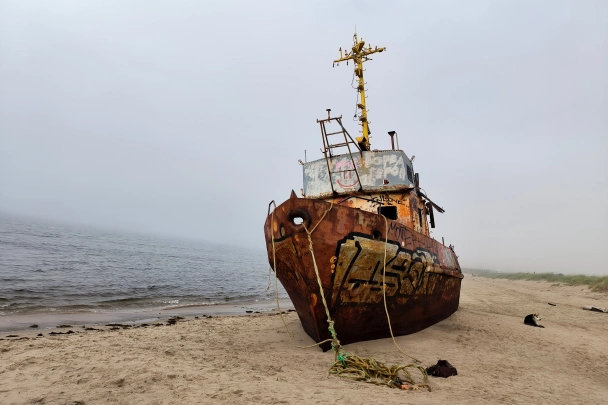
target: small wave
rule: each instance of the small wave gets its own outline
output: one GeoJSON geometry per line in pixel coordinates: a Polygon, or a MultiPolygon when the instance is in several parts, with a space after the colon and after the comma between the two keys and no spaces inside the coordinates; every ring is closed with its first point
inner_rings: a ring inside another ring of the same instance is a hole
{"type": "Polygon", "coordinates": [[[178,304],[180,300],[178,299],[174,299],[176,300],[161,301],[161,303],[168,304],[178,304]]]}
{"type": "MultiPolygon", "coordinates": [[[[0,281],[3,282],[23,282],[27,281],[26,279],[18,278],[13,278],[7,277],[9,278],[0,278],[0,281]]],[[[1,296],[0,299],[2,299],[1,296]]]]}
{"type": "Polygon", "coordinates": [[[172,306],[162,309],[172,309],[170,310],[176,309],[193,307],[206,306],[210,306],[223,304],[224,303],[216,302],[207,302],[205,303],[197,303],[185,304],[177,306],[172,306]]]}

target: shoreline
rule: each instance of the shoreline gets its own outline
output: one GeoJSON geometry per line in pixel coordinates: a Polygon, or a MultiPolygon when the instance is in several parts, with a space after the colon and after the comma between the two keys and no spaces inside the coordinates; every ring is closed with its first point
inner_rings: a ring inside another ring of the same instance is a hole
{"type": "MultiPolygon", "coordinates": [[[[98,326],[109,323],[119,323],[135,325],[148,322],[156,322],[178,316],[184,317],[207,316],[234,316],[277,312],[276,303],[274,300],[270,302],[247,302],[211,305],[184,305],[172,307],[147,308],[137,311],[82,311],[48,312],[0,315],[0,339],[8,334],[28,332],[39,332],[55,329],[60,325],[68,325],[75,328],[85,326],[98,326]],[[33,329],[31,325],[38,325],[33,329]]],[[[280,299],[279,303],[282,311],[294,310],[290,299],[280,299]]]]}

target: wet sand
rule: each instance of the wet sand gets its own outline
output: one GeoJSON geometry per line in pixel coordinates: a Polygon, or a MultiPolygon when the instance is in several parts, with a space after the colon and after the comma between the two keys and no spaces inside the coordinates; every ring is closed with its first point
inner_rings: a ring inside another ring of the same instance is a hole
{"type": "MultiPolygon", "coordinates": [[[[123,404],[144,403],[149,404],[240,403],[297,404],[304,403],[361,404],[412,403],[421,404],[522,403],[583,404],[608,402],[608,314],[582,310],[583,305],[608,307],[608,295],[590,292],[584,287],[559,287],[543,282],[497,280],[467,276],[463,282],[460,310],[448,319],[416,334],[396,338],[400,346],[428,366],[445,358],[458,369],[458,376],[447,378],[430,378],[432,392],[398,390],[329,376],[327,371],[333,360],[333,354],[315,349],[296,349],[289,341],[279,316],[274,314],[190,318],[180,319],[173,325],[157,321],[161,326],[115,327],[98,331],[73,328],[73,334],[36,337],[37,332],[17,333],[18,337],[9,338],[0,333],[0,402],[0,404],[123,404]],[[523,316],[539,312],[545,329],[523,325],[523,316]]],[[[347,345],[345,350],[363,356],[370,356],[387,363],[404,363],[408,360],[394,348],[390,338],[347,345]]],[[[284,315],[297,344],[311,344],[311,339],[303,332],[295,313],[284,315]]]]}
{"type": "MultiPolygon", "coordinates": [[[[37,328],[32,328],[40,333],[59,325],[68,325],[76,327],[85,326],[93,326],[97,327],[109,323],[124,323],[137,324],[154,322],[175,316],[190,317],[208,315],[214,316],[231,315],[243,315],[249,313],[268,313],[276,310],[276,304],[274,300],[270,302],[256,302],[236,304],[208,305],[189,305],[144,309],[137,311],[108,311],[86,312],[60,312],[8,315],[0,316],[0,333],[12,334],[31,329],[30,326],[37,324],[37,328]]],[[[290,300],[281,299],[279,303],[282,310],[294,309],[290,300]]]]}

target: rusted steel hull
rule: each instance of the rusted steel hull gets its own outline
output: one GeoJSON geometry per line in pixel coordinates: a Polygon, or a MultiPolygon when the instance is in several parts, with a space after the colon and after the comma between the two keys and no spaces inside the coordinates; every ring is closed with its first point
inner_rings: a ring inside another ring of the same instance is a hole
{"type": "MultiPolygon", "coordinates": [[[[333,205],[323,200],[291,197],[267,217],[264,227],[270,265],[273,266],[273,238],[277,276],[289,295],[306,332],[317,342],[330,338],[324,306],[320,294],[307,234],[303,226],[294,224],[294,218],[302,218],[309,230],[318,224],[311,236],[314,254],[325,296],[340,341],[345,344],[366,340],[391,337],[383,301],[383,266],[386,247],[386,300],[394,335],[402,335],[417,332],[450,316],[458,308],[462,275],[455,253],[440,243],[393,220],[385,221],[384,217],[374,213],[339,205],[333,205]],[[388,243],[384,242],[388,225],[388,243]],[[325,211],[328,211],[324,219],[320,221],[325,211]]],[[[321,349],[328,350],[330,344],[324,344],[321,349]]]]}

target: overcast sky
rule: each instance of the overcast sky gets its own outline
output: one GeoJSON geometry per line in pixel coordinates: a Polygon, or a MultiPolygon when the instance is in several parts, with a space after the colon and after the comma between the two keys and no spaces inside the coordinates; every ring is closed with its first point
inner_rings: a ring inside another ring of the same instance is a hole
{"type": "Polygon", "coordinates": [[[352,66],[331,67],[340,47],[351,47],[354,28],[365,41],[388,49],[365,65],[372,148],[389,148],[388,130],[398,131],[401,149],[417,158],[413,164],[429,197],[447,210],[436,218],[435,238],[454,244],[462,266],[527,271],[608,274],[606,255],[608,238],[608,0],[404,1],[0,1],[0,211],[125,230],[200,239],[264,248],[263,227],[269,200],[281,202],[303,185],[299,160],[320,158],[321,136],[315,120],[324,116],[326,107],[344,116],[351,133],[356,133],[354,114],[356,93],[351,87],[352,66]]]}

